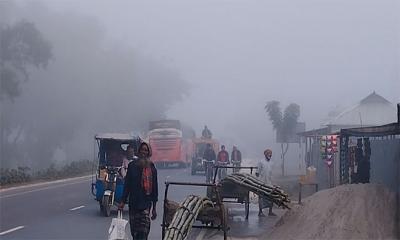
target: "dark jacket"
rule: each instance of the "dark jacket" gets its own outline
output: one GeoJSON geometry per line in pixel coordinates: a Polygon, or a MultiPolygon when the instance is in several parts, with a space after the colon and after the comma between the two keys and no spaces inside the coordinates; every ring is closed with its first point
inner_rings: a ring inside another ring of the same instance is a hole
{"type": "Polygon", "coordinates": [[[158,202],[158,189],[157,170],[152,162],[150,166],[152,171],[152,192],[150,195],[146,195],[143,188],[142,183],[142,176],[143,168],[139,165],[139,161],[132,161],[128,167],[127,174],[125,178],[124,190],[122,199],[125,204],[129,199],[129,208],[140,210],[147,209],[151,207],[152,202],[158,202]]]}
{"type": "Polygon", "coordinates": [[[236,151],[232,151],[231,156],[231,161],[234,162],[241,162],[242,160],[241,152],[238,150],[234,150],[236,151]]]}
{"type": "Polygon", "coordinates": [[[225,150],[221,150],[218,154],[217,158],[217,162],[222,163],[227,163],[228,165],[229,161],[229,155],[227,151],[225,150]]]}
{"type": "Polygon", "coordinates": [[[208,148],[204,151],[203,158],[206,159],[208,161],[212,161],[216,160],[216,155],[213,149],[212,148],[208,148]]]}

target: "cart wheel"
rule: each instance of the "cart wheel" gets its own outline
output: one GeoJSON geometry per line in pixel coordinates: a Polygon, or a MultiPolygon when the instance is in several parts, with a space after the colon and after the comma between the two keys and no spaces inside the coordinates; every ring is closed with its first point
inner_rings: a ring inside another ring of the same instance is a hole
{"type": "Polygon", "coordinates": [[[248,220],[249,214],[249,203],[250,205],[249,200],[248,198],[245,202],[245,216],[246,214],[245,219],[248,220]]]}
{"type": "Polygon", "coordinates": [[[102,206],[103,204],[103,210],[104,216],[109,217],[110,215],[111,210],[110,201],[110,196],[105,196],[103,197],[103,201],[102,206]]]}
{"type": "Polygon", "coordinates": [[[222,228],[224,235],[224,240],[227,240],[228,223],[228,211],[226,207],[223,204],[221,205],[222,209],[222,214],[223,212],[222,217],[223,215],[222,224],[222,228]]]}

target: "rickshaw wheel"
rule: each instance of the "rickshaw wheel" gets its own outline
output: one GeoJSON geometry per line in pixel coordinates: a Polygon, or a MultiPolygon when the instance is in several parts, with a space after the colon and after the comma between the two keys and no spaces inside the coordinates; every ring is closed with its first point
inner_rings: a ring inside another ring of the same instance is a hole
{"type": "Polygon", "coordinates": [[[109,205],[110,201],[110,196],[104,196],[103,199],[103,201],[101,205],[102,205],[104,215],[107,217],[111,216],[110,215],[111,209],[110,203],[109,205]]]}
{"type": "Polygon", "coordinates": [[[221,205],[222,211],[222,228],[224,236],[224,240],[227,240],[227,232],[229,228],[228,225],[228,210],[225,206],[224,204],[221,205]]]}

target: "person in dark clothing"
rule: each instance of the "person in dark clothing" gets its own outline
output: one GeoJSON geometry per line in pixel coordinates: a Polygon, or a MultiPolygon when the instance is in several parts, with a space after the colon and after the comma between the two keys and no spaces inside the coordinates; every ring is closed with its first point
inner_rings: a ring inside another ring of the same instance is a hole
{"type": "MultiPolygon", "coordinates": [[[[240,167],[241,165],[242,158],[241,153],[237,148],[236,146],[233,146],[233,149],[231,155],[231,161],[233,165],[233,167],[240,167]]],[[[239,172],[239,170],[238,168],[234,168],[233,171],[235,173],[239,172]]]]}
{"type": "MultiPolygon", "coordinates": [[[[229,160],[229,155],[227,151],[226,152],[225,147],[223,144],[221,147],[221,152],[220,150],[217,156],[217,163],[215,163],[219,166],[226,166],[230,163],[229,160]]],[[[225,168],[220,168],[222,169],[218,169],[218,179],[220,180],[226,176],[227,169],[225,168]]]]}
{"type": "Polygon", "coordinates": [[[205,138],[210,139],[212,138],[212,134],[211,132],[206,125],[205,126],[202,132],[202,137],[205,138]]]}
{"type": "Polygon", "coordinates": [[[211,144],[207,144],[206,148],[203,155],[204,159],[208,160],[209,161],[215,161],[216,159],[216,155],[214,150],[213,149],[211,144]]]}
{"type": "Polygon", "coordinates": [[[362,139],[360,138],[358,139],[357,140],[357,146],[355,152],[355,162],[357,166],[356,170],[357,170],[355,174],[354,175],[354,179],[353,183],[359,183],[363,182],[363,157],[364,159],[363,152],[363,146],[362,139]]]}
{"type": "Polygon", "coordinates": [[[362,152],[360,154],[360,161],[358,166],[360,179],[359,180],[360,183],[369,183],[370,179],[370,159],[371,153],[370,142],[368,138],[364,138],[364,151],[362,148],[358,151],[362,152]]]}
{"type": "Polygon", "coordinates": [[[124,191],[122,200],[119,206],[119,209],[123,209],[125,204],[129,198],[129,220],[132,237],[133,240],[147,240],[150,229],[150,211],[151,213],[151,220],[155,220],[157,216],[156,208],[156,204],[158,200],[158,188],[157,171],[154,164],[150,161],[151,149],[147,143],[143,142],[140,146],[138,152],[139,160],[130,162],[125,179],[124,191]]]}
{"type": "Polygon", "coordinates": [[[204,165],[205,163],[204,169],[205,167],[206,182],[209,183],[210,183],[213,175],[213,166],[216,159],[216,156],[215,152],[212,147],[211,144],[207,144],[206,147],[206,148],[203,154],[203,158],[205,159],[204,165]]]}

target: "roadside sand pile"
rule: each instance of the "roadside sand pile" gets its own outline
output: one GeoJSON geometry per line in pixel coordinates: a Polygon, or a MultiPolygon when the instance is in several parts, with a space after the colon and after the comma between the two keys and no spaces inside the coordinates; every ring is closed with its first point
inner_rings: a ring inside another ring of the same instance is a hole
{"type": "Polygon", "coordinates": [[[321,191],[303,200],[303,204],[294,206],[282,219],[266,239],[395,239],[397,226],[395,222],[396,212],[396,195],[383,186],[374,184],[352,184],[321,191]]]}

